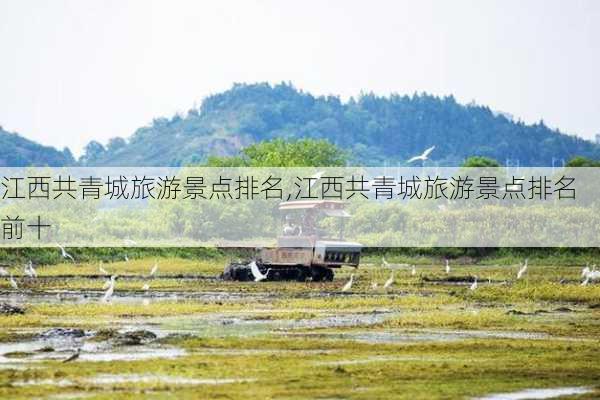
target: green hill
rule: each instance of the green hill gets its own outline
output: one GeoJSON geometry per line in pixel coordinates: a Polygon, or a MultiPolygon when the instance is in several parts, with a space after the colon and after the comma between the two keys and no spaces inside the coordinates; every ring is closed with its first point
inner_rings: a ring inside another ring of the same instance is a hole
{"type": "Polygon", "coordinates": [[[65,148],[62,152],[52,147],[44,146],[29,140],[17,134],[6,131],[0,126],[0,166],[5,167],[40,166],[60,166],[73,165],[75,161],[69,149],[65,148]]]}
{"type": "Polygon", "coordinates": [[[137,130],[129,140],[113,139],[106,148],[95,142],[90,143],[80,162],[85,165],[173,166],[202,161],[209,155],[235,155],[240,148],[254,142],[277,137],[286,138],[324,138],[351,152],[353,163],[372,165],[385,162],[399,163],[431,146],[437,146],[430,158],[441,165],[458,165],[468,156],[485,156],[522,165],[550,165],[553,158],[568,160],[576,155],[600,159],[600,146],[575,136],[571,136],[549,128],[542,122],[531,125],[512,120],[483,106],[458,104],[452,96],[442,98],[425,94],[406,96],[394,95],[387,97],[365,94],[344,103],[336,96],[318,97],[298,90],[289,84],[270,85],[263,84],[236,84],[229,90],[206,98],[199,109],[190,110],[187,115],[155,119],[151,125],[137,130]]]}

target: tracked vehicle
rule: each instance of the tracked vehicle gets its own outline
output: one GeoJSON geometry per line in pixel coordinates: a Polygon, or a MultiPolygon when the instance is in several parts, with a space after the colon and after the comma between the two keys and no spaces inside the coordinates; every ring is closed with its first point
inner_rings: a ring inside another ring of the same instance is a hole
{"type": "Polygon", "coordinates": [[[319,200],[317,201],[295,201],[283,202],[279,204],[283,225],[276,247],[258,249],[255,259],[244,263],[233,263],[228,265],[222,275],[222,279],[243,281],[256,280],[265,280],[332,281],[334,274],[333,269],[345,266],[358,267],[362,245],[358,243],[344,241],[344,221],[351,216],[344,208],[345,203],[341,201],[319,200]],[[327,220],[330,229],[323,229],[319,227],[327,220]],[[338,233],[331,232],[336,224],[338,233]],[[260,273],[255,273],[257,265],[260,273]],[[255,268],[254,273],[251,267],[255,268]]]}

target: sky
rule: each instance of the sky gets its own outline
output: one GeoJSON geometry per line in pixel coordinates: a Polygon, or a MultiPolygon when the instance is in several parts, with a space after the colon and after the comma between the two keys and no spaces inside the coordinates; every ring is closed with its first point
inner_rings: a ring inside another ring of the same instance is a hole
{"type": "Polygon", "coordinates": [[[204,97],[228,89],[235,82],[291,82],[297,87],[317,95],[339,94],[343,99],[370,91],[378,94],[426,92],[442,96],[451,94],[462,103],[474,101],[532,124],[542,119],[548,126],[590,139],[600,131],[600,1],[555,0],[389,1],[313,0],[289,1],[77,0],[0,0],[0,125],[33,140],[60,148],[68,146],[77,156],[91,139],[105,143],[113,136],[127,137],[157,117],[169,117],[199,105],[204,97]]]}

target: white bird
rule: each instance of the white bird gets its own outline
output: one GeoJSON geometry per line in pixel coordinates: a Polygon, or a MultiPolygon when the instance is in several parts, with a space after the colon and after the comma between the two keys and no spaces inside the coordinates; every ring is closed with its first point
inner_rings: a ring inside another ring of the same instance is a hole
{"type": "Polygon", "coordinates": [[[387,289],[388,288],[394,283],[394,271],[391,271],[391,275],[390,276],[386,281],[383,286],[383,288],[387,289]]]}
{"type": "Polygon", "coordinates": [[[127,262],[129,262],[129,259],[126,253],[124,256],[124,260],[127,262]]]}
{"type": "Polygon", "coordinates": [[[108,288],[105,293],[101,300],[104,302],[108,302],[113,295],[115,286],[115,281],[118,277],[116,275],[112,275],[109,282],[110,282],[108,288]]]}
{"type": "Polygon", "coordinates": [[[252,261],[250,264],[251,272],[254,277],[254,281],[257,282],[267,279],[269,273],[271,269],[271,268],[267,269],[266,273],[262,274],[255,261],[252,261]]]}
{"type": "Polygon", "coordinates": [[[325,171],[319,171],[311,177],[309,186],[311,189],[313,185],[316,184],[317,181],[322,178],[322,177],[325,173],[325,171]]]}
{"type": "Polygon", "coordinates": [[[376,290],[378,287],[378,283],[376,281],[372,281],[371,285],[371,289],[374,290],[376,290]]]}
{"type": "Polygon", "coordinates": [[[382,256],[382,265],[387,268],[387,267],[391,266],[390,265],[385,258],[385,257],[382,256]]]}
{"type": "Polygon", "coordinates": [[[109,275],[108,271],[107,270],[103,268],[101,261],[99,264],[99,269],[100,273],[102,273],[104,275],[109,275]]]}
{"type": "Polygon", "coordinates": [[[429,155],[435,148],[435,146],[432,146],[424,151],[421,155],[413,157],[406,161],[409,163],[419,160],[423,161],[427,160],[429,155]]]}
{"type": "Polygon", "coordinates": [[[155,275],[158,270],[158,264],[155,260],[155,263],[150,272],[150,277],[153,277],[155,275]]]}
{"type": "Polygon", "coordinates": [[[27,276],[31,278],[35,278],[37,277],[37,273],[33,266],[32,262],[33,261],[29,260],[28,264],[26,264],[24,268],[24,272],[27,276]]]}
{"type": "Polygon", "coordinates": [[[586,286],[587,284],[591,282],[600,281],[600,271],[597,271],[595,266],[594,264],[591,270],[588,269],[585,274],[585,279],[582,283],[582,286],[586,286]]]}
{"type": "Polygon", "coordinates": [[[9,273],[4,267],[0,267],[0,276],[8,276],[9,274],[9,273]]]}
{"type": "Polygon", "coordinates": [[[346,292],[350,290],[352,286],[354,277],[354,274],[351,274],[350,277],[349,281],[345,284],[341,290],[342,292],[346,292]]]}
{"type": "Polygon", "coordinates": [[[142,290],[144,291],[148,291],[150,288],[149,284],[145,284],[142,286],[142,290]]]}
{"type": "Polygon", "coordinates": [[[74,258],[66,251],[64,247],[59,244],[57,244],[57,245],[61,251],[62,256],[63,258],[67,258],[72,260],[72,262],[75,262],[74,258]]]}
{"type": "Polygon", "coordinates": [[[103,290],[107,289],[110,285],[111,283],[111,279],[107,279],[103,285],[102,288],[103,290]]]}
{"type": "Polygon", "coordinates": [[[414,265],[412,265],[411,275],[414,276],[416,275],[416,266],[414,265]]]}
{"type": "Polygon", "coordinates": [[[16,281],[14,279],[12,275],[10,275],[9,280],[9,282],[12,288],[16,290],[18,290],[18,285],[16,281]]]}
{"type": "Polygon", "coordinates": [[[528,263],[528,259],[526,259],[525,262],[519,270],[517,274],[517,280],[521,279],[521,278],[525,273],[527,271],[528,263]]]}
{"type": "Polygon", "coordinates": [[[584,278],[585,278],[590,271],[591,271],[589,267],[589,262],[582,270],[581,277],[584,278]]]}
{"type": "Polygon", "coordinates": [[[471,284],[469,288],[471,291],[475,291],[477,288],[478,287],[477,276],[475,276],[474,282],[471,284]]]}
{"type": "Polygon", "coordinates": [[[449,263],[449,260],[447,259],[445,259],[445,270],[446,274],[449,274],[451,270],[449,263]]]}

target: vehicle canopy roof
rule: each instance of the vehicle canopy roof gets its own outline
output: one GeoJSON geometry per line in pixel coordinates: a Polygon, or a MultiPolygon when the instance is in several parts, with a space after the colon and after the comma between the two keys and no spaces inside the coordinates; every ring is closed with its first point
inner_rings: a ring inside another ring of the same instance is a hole
{"type": "Polygon", "coordinates": [[[328,216],[341,217],[350,217],[350,214],[344,210],[345,202],[338,200],[300,200],[296,201],[290,201],[279,203],[279,210],[285,211],[292,210],[317,210],[322,212],[328,216]]]}

